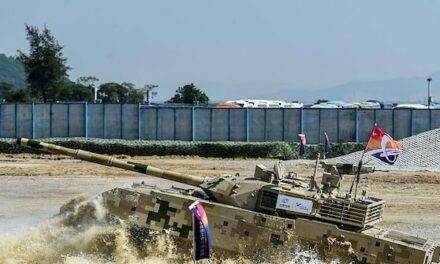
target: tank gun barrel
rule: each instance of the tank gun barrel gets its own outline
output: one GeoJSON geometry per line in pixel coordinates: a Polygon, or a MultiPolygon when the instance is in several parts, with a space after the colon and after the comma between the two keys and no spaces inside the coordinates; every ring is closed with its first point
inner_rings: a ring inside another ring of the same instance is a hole
{"type": "Polygon", "coordinates": [[[195,186],[198,186],[204,182],[206,178],[198,176],[160,169],[150,165],[132,162],[123,161],[113,157],[82,150],[78,149],[72,149],[31,139],[23,138],[17,138],[17,144],[21,146],[25,146],[40,150],[48,153],[66,155],[77,159],[95,163],[103,165],[110,166],[146,174],[152,176],[162,178],[195,186]]]}

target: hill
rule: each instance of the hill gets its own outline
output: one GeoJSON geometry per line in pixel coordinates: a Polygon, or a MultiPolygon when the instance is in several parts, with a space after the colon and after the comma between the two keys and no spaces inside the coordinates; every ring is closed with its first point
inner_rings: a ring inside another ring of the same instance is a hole
{"type": "Polygon", "coordinates": [[[5,82],[9,83],[18,88],[23,88],[26,84],[26,77],[23,64],[13,57],[9,57],[4,54],[0,54],[0,83],[5,82]]]}
{"type": "Polygon", "coordinates": [[[425,103],[427,100],[427,85],[426,78],[429,76],[433,78],[432,84],[432,94],[436,99],[440,100],[440,83],[440,71],[424,76],[404,78],[398,78],[386,80],[364,81],[349,82],[330,87],[317,89],[297,89],[293,88],[289,89],[284,88],[280,89],[272,89],[276,91],[274,92],[263,94],[259,97],[266,98],[277,98],[287,100],[298,100],[308,102],[314,102],[319,99],[353,101],[375,99],[387,102],[421,102],[425,103]]]}

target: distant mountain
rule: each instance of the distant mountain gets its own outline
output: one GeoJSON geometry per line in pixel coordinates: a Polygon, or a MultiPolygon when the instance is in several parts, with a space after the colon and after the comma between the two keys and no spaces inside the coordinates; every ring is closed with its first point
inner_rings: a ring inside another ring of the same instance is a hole
{"type": "Polygon", "coordinates": [[[26,77],[23,64],[13,57],[9,57],[4,54],[0,54],[0,83],[2,82],[6,82],[13,85],[18,88],[23,88],[26,84],[26,77]]]}
{"type": "Polygon", "coordinates": [[[387,102],[427,102],[427,77],[430,76],[433,80],[431,84],[431,94],[440,102],[440,71],[438,71],[426,76],[405,78],[397,78],[388,80],[368,81],[362,81],[350,82],[326,88],[318,89],[306,89],[302,90],[294,89],[283,89],[276,92],[265,94],[266,97],[274,98],[278,98],[286,100],[298,100],[308,102],[314,102],[319,99],[339,100],[348,101],[353,101],[375,99],[387,102]]]}

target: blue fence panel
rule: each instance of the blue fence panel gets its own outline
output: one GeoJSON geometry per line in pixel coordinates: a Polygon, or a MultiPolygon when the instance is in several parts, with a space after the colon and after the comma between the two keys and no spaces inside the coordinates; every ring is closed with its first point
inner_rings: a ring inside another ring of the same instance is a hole
{"type": "Polygon", "coordinates": [[[229,109],[229,129],[230,127],[229,137],[231,141],[246,141],[247,138],[246,133],[247,133],[246,128],[247,124],[246,115],[246,110],[242,109],[229,109]]]}
{"type": "Polygon", "coordinates": [[[321,110],[319,115],[320,117],[320,129],[319,134],[320,140],[319,142],[323,144],[324,138],[324,132],[326,132],[332,142],[337,142],[338,134],[338,124],[337,119],[339,110],[335,109],[326,109],[325,111],[321,110]]]}
{"type": "Polygon", "coordinates": [[[426,131],[430,130],[430,118],[431,110],[416,110],[418,111],[413,111],[412,122],[412,134],[417,134],[426,131]]]}
{"type": "Polygon", "coordinates": [[[50,117],[51,117],[49,121],[50,131],[51,137],[67,137],[69,136],[68,129],[69,122],[68,111],[69,104],[51,104],[49,109],[50,117]]]}
{"type": "Polygon", "coordinates": [[[376,110],[372,109],[361,109],[359,110],[358,111],[358,136],[359,142],[367,142],[370,136],[372,130],[375,123],[375,120],[376,110]]]}
{"type": "Polygon", "coordinates": [[[383,110],[376,110],[376,124],[384,130],[388,132],[389,134],[393,136],[394,132],[394,126],[393,124],[394,120],[393,115],[394,117],[394,110],[389,109],[385,109],[383,110]]]}
{"type": "Polygon", "coordinates": [[[229,125],[230,127],[229,119],[229,115],[230,113],[228,109],[213,109],[212,112],[212,127],[211,131],[212,135],[212,140],[215,141],[225,141],[229,140],[229,125]]]}
{"type": "Polygon", "coordinates": [[[122,124],[122,138],[127,139],[138,139],[138,114],[139,106],[136,104],[123,104],[122,107],[121,120],[122,124]]]}
{"type": "Polygon", "coordinates": [[[301,115],[302,109],[285,109],[284,112],[284,140],[287,141],[293,141],[297,142],[299,141],[298,136],[301,132],[301,115]]]}
{"type": "MultiPolygon", "coordinates": [[[[35,130],[36,130],[35,134],[36,138],[40,138],[51,137],[52,130],[51,121],[51,104],[35,104],[34,111],[35,109],[35,130]]],[[[70,117],[67,117],[68,121],[70,117]]]]}
{"type": "Polygon", "coordinates": [[[84,137],[85,135],[85,113],[84,104],[82,103],[71,103],[73,104],[69,104],[68,111],[68,116],[69,136],[72,137],[84,137]]]}
{"type": "Polygon", "coordinates": [[[265,109],[249,109],[249,128],[248,126],[249,134],[249,141],[265,141],[266,133],[266,117],[265,113],[266,113],[265,109]]]}
{"type": "Polygon", "coordinates": [[[221,109],[202,107],[164,107],[142,106],[135,104],[98,104],[76,103],[60,103],[46,104],[39,103],[35,104],[0,104],[0,136],[12,138],[19,136],[28,137],[71,137],[75,136],[84,137],[161,140],[236,141],[298,141],[298,133],[306,133],[308,144],[322,143],[324,130],[333,142],[367,142],[372,126],[376,123],[395,138],[399,139],[432,129],[440,128],[440,109],[425,110],[421,109],[308,109],[221,109]]]}
{"type": "Polygon", "coordinates": [[[396,139],[400,139],[411,136],[412,135],[411,130],[412,130],[411,121],[412,110],[410,109],[396,109],[395,111],[394,109],[393,122],[393,137],[396,139]]]}
{"type": "Polygon", "coordinates": [[[16,115],[15,121],[16,125],[16,137],[32,137],[32,104],[18,104],[16,107],[17,114],[16,115]]]}
{"type": "Polygon", "coordinates": [[[88,127],[88,136],[94,138],[104,138],[104,115],[105,111],[104,110],[105,104],[88,104],[88,120],[89,118],[88,127]]]}
{"type": "Polygon", "coordinates": [[[192,140],[192,125],[191,121],[192,115],[192,109],[190,108],[176,108],[175,110],[174,117],[176,126],[175,127],[175,138],[176,140],[180,140],[187,141],[192,140]]]}
{"type": "Polygon", "coordinates": [[[306,136],[308,145],[309,144],[315,144],[319,143],[319,141],[320,121],[319,116],[321,109],[304,109],[303,112],[303,121],[302,119],[303,127],[303,132],[306,136]]]}
{"type": "Polygon", "coordinates": [[[159,140],[174,140],[174,110],[171,108],[158,108],[155,114],[154,119],[156,124],[155,125],[156,130],[157,128],[156,135],[157,133],[156,138],[159,140]]]}
{"type": "Polygon", "coordinates": [[[266,140],[264,141],[281,141],[283,138],[284,132],[283,113],[283,109],[267,109],[266,112],[266,140]]]}

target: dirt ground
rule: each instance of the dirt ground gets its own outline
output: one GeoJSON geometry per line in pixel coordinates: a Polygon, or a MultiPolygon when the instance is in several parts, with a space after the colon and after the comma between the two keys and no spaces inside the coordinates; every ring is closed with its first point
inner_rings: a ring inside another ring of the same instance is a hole
{"type": "MultiPolygon", "coordinates": [[[[0,234],[18,230],[30,225],[34,225],[46,219],[57,212],[61,204],[74,196],[83,195],[91,196],[109,188],[142,180],[156,184],[167,184],[167,181],[154,179],[137,173],[52,155],[31,155],[27,154],[13,155],[0,154],[0,234]]],[[[388,226],[418,235],[440,240],[440,174],[432,172],[377,172],[363,176],[358,189],[368,191],[369,195],[385,199],[387,203],[384,217],[383,226],[388,226]]],[[[257,159],[227,159],[188,157],[133,157],[119,156],[118,158],[133,160],[162,168],[204,176],[210,176],[239,173],[243,175],[252,175],[256,164],[263,164],[267,166],[272,166],[274,160],[257,159]]],[[[285,161],[288,170],[297,172],[299,176],[311,175],[313,171],[314,161],[285,161]]],[[[346,189],[350,184],[352,177],[346,177],[344,181],[346,189]]]]}

